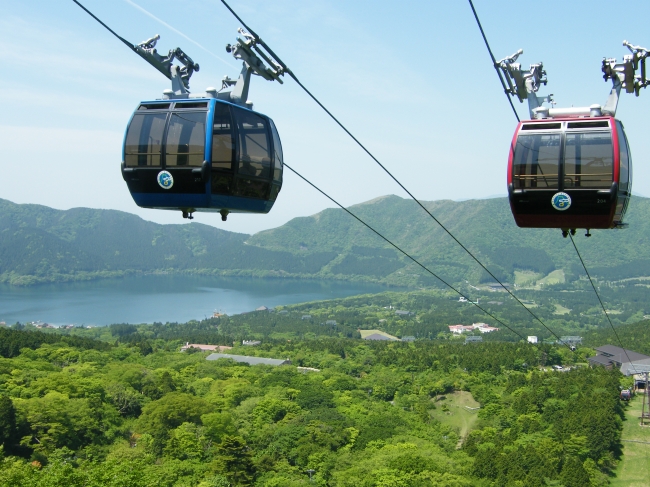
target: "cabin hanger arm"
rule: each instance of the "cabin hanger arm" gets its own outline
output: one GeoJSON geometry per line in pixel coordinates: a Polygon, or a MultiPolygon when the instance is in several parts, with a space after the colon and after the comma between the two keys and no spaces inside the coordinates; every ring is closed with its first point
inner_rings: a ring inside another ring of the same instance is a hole
{"type": "Polygon", "coordinates": [[[516,96],[522,104],[526,100],[528,100],[530,116],[534,117],[534,110],[542,106],[543,102],[553,103],[552,94],[547,96],[538,96],[537,93],[541,85],[546,85],[548,81],[546,77],[546,72],[543,68],[543,63],[532,64],[527,72],[523,70],[520,63],[515,62],[520,55],[524,52],[520,48],[516,53],[506,57],[496,63],[496,67],[503,73],[508,86],[506,92],[512,96],[516,96]]]}
{"type": "Polygon", "coordinates": [[[603,112],[610,114],[615,116],[620,94],[622,87],[628,93],[634,93],[638,97],[640,93],[640,89],[648,86],[650,82],[646,77],[646,70],[645,61],[650,53],[648,49],[638,46],[633,45],[627,41],[623,41],[623,45],[629,49],[632,54],[625,55],[622,63],[617,63],[616,58],[605,58],[602,62],[602,70],[605,81],[611,79],[613,84],[610,94],[603,108],[603,112]],[[640,66],[641,74],[636,74],[640,66]]]}
{"type": "Polygon", "coordinates": [[[189,94],[189,80],[194,72],[199,70],[199,65],[192,60],[181,48],[171,49],[166,56],[159,55],[155,47],[157,42],[161,38],[157,33],[155,36],[137,45],[133,46],[133,50],[172,81],[172,90],[174,95],[181,96],[189,94]],[[176,59],[183,65],[181,67],[172,63],[176,59]]]}
{"type": "Polygon", "coordinates": [[[180,97],[187,97],[189,93],[189,80],[194,71],[199,71],[199,65],[194,63],[191,58],[184,53],[180,48],[170,50],[167,56],[163,57],[156,52],[155,45],[161,36],[157,35],[139,44],[135,45],[119,35],[84,6],[77,0],[72,0],[76,4],[101,25],[133,51],[139,55],[163,74],[172,81],[172,87],[173,95],[180,97]],[[183,66],[182,68],[172,63],[176,58],[183,66]]]}
{"type": "Polygon", "coordinates": [[[233,45],[229,44],[226,47],[226,51],[232,54],[235,59],[242,61],[242,70],[237,80],[233,80],[227,76],[222,80],[222,90],[233,86],[232,92],[220,91],[219,98],[225,99],[239,105],[252,107],[252,103],[248,99],[250,80],[252,73],[269,81],[278,81],[281,85],[283,82],[280,76],[284,74],[285,70],[279,63],[275,61],[270,53],[265,53],[258,45],[256,37],[246,31],[242,28],[238,28],[238,32],[242,36],[237,38],[237,42],[233,45]]]}

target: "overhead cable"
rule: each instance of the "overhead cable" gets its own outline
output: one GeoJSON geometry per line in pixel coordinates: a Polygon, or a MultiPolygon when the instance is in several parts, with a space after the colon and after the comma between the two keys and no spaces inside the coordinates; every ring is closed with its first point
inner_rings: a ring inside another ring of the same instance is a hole
{"type": "Polygon", "coordinates": [[[121,41],[125,44],[132,50],[137,53],[136,47],[131,43],[119,35],[109,27],[102,21],[77,0],[71,0],[75,3],[112,34],[121,41]]]}
{"type": "MultiPolygon", "coordinates": [[[[472,0],[468,0],[486,46],[505,92],[508,100],[519,123],[520,119],[516,111],[508,90],[503,79],[496,60],[493,54],[473,4],[472,0]]],[[[570,233],[571,241],[595,293],[603,311],[621,347],[624,351],[626,356],[631,364],[627,351],[623,346],[621,341],[614,327],[601,298],[576,245],[572,235],[570,233]]]]}
{"type": "Polygon", "coordinates": [[[312,187],[371,231],[433,277],[465,299],[484,313],[524,340],[527,339],[511,327],[495,316],[477,303],[473,302],[461,291],[446,281],[423,264],[366,222],[360,217],[351,211],[299,173],[287,164],[285,163],[282,165],[287,168],[312,187]]]}
{"type": "Polygon", "coordinates": [[[510,105],[517,120],[519,123],[520,119],[510,96],[509,91],[506,85],[500,70],[499,65],[496,60],[494,56],[485,34],[478,16],[473,4],[472,0],[468,0],[477,23],[493,64],[503,88],[510,105]]]}
{"type": "MultiPolygon", "coordinates": [[[[199,47],[217,59],[232,67],[234,66],[223,59],[194,40],[164,21],[130,0],[125,0],[125,2],[152,18],[177,34],[185,38],[199,47]]],[[[101,25],[126,45],[137,54],[141,55],[136,46],[119,35],[77,0],[71,0],[81,8],[101,25]]]]}
{"type": "Polygon", "coordinates": [[[228,4],[225,0],[220,0],[234,16],[257,41],[261,45],[272,55],[287,74],[325,111],[356,143],[410,198],[424,211],[485,271],[538,322],[559,341],[560,337],[554,332],[534,313],[518,298],[466,247],[404,186],[341,122],[305,87],[291,70],[286,65],[269,47],[236,13],[228,4]]]}
{"type": "Polygon", "coordinates": [[[623,350],[629,363],[631,363],[636,373],[636,368],[633,362],[631,361],[626,349],[624,348],[621,340],[612,322],[601,298],[593,281],[582,257],[577,247],[573,238],[573,234],[569,233],[569,236],[576,252],[587,276],[592,287],[597,297],[602,309],[619,344],[623,350]]]}
{"type": "Polygon", "coordinates": [[[136,9],[140,11],[162,25],[168,29],[184,38],[212,56],[213,57],[233,68],[237,67],[231,63],[227,61],[210,50],[182,32],[134,2],[131,0],[123,0],[127,3],[136,9]]]}

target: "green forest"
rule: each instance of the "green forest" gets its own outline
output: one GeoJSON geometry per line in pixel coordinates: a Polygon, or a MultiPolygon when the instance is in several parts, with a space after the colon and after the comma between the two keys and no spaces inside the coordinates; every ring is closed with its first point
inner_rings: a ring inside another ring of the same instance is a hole
{"type": "Polygon", "coordinates": [[[202,225],[157,225],[121,212],[84,209],[61,211],[0,200],[0,283],[5,286],[157,273],[366,280],[413,289],[300,304],[185,323],[115,324],[107,327],[38,330],[29,322],[0,327],[0,486],[133,486],[206,487],[319,485],[323,486],[576,487],[608,485],[622,460],[625,405],[619,401],[619,388],[631,385],[619,372],[585,366],[593,347],[609,343],[649,354],[646,275],[650,277],[649,224],[640,217],[650,201],[637,197],[630,211],[628,237],[612,257],[612,233],[596,232],[590,240],[577,239],[615,329],[610,327],[569,243],[552,231],[534,230],[516,239],[505,199],[426,203],[512,289],[523,304],[489,286],[491,280],[406,201],[391,195],[352,208],[436,272],[452,281],[479,309],[414,267],[339,210],[328,210],[249,237],[202,225]],[[227,358],[213,361],[196,349],[180,352],[186,342],[235,347],[227,353],[290,360],[290,366],[248,365],[227,358]],[[482,336],[484,342],[465,344],[465,336],[453,336],[448,325],[484,322],[501,330],[482,336]],[[361,331],[376,330],[413,341],[363,341],[361,331]],[[575,351],[555,343],[559,335],[581,335],[584,344],[575,351]],[[242,340],[261,340],[259,347],[242,346],[242,340]],[[526,344],[526,335],[539,336],[539,345],[526,344]]]}
{"type": "Polygon", "coordinates": [[[292,360],[290,365],[276,366],[239,364],[229,359],[206,361],[207,353],[179,348],[186,342],[232,345],[251,331],[237,330],[237,321],[284,315],[265,312],[182,324],[118,325],[92,329],[34,331],[22,324],[0,329],[0,486],[18,486],[266,486],[546,486],[582,487],[607,485],[621,454],[620,438],[624,408],[618,398],[619,387],[627,382],[617,371],[579,366],[590,352],[589,348],[573,353],[563,346],[499,342],[466,345],[450,340],[418,340],[414,342],[367,342],[341,333],[335,336],[318,323],[321,333],[311,338],[266,338],[259,347],[235,346],[231,353],[292,360]],[[563,363],[570,371],[555,372],[550,365],[563,363]],[[462,416],[472,426],[458,427],[462,416]],[[476,407],[461,406],[468,397],[476,407]],[[318,369],[306,373],[296,366],[318,369]]]}
{"type": "MultiPolygon", "coordinates": [[[[568,291],[551,290],[541,291],[518,291],[517,295],[527,306],[522,306],[504,292],[496,293],[468,290],[468,294],[496,319],[470,303],[459,302],[457,294],[436,290],[426,290],[406,292],[389,292],[279,307],[271,312],[253,312],[224,317],[219,320],[220,330],[237,339],[282,339],[326,337],[360,338],[359,329],[378,329],[398,337],[411,336],[420,339],[464,340],[464,337],[452,337],[447,326],[455,324],[485,323],[500,328],[499,332],[483,335],[484,341],[518,341],[533,334],[541,339],[554,341],[561,335],[578,335],[586,337],[593,331],[602,330],[602,339],[615,340],[614,336],[595,294],[585,286],[584,290],[568,291]],[[546,328],[531,315],[528,309],[545,324],[546,328]],[[411,314],[397,314],[401,310],[411,314]]],[[[617,326],[641,322],[649,311],[646,288],[632,285],[624,287],[604,287],[599,291],[607,307],[613,324],[617,326]]],[[[636,340],[623,340],[626,347],[635,349],[636,340]]]]}

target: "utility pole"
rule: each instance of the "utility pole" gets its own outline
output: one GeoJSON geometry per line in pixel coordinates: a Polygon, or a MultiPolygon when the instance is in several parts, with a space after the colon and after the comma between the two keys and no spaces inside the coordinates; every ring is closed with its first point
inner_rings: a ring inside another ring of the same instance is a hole
{"type": "MultiPolygon", "coordinates": [[[[644,372],[645,378],[645,385],[644,389],[642,407],[641,426],[644,426],[645,414],[645,406],[646,398],[648,391],[648,372],[644,372]]],[[[649,404],[649,410],[650,408],[650,402],[649,404]]]]}
{"type": "Polygon", "coordinates": [[[312,476],[316,471],[314,469],[310,469],[305,472],[308,473],[310,480],[310,482],[313,482],[312,476]]]}

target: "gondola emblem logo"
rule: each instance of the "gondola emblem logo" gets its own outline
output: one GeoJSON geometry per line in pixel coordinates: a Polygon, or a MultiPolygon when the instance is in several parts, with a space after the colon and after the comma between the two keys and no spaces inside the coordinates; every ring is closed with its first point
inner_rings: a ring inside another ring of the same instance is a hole
{"type": "Polygon", "coordinates": [[[551,203],[553,207],[557,210],[562,211],[567,210],[571,205],[571,200],[570,196],[566,193],[562,192],[557,192],[552,198],[551,203]]]}
{"type": "Polygon", "coordinates": [[[158,173],[157,177],[157,181],[160,186],[164,189],[169,189],[173,186],[174,182],[173,177],[168,171],[162,171],[158,173]]]}

